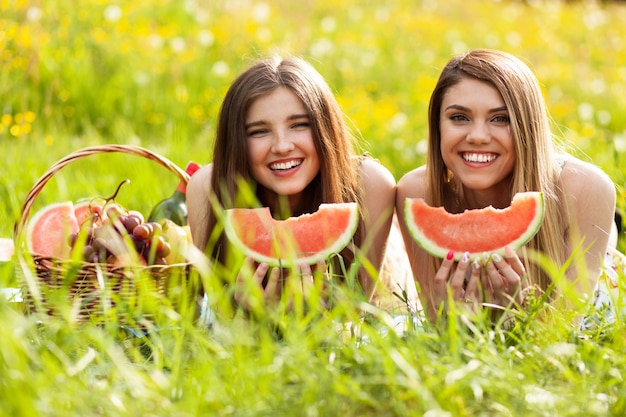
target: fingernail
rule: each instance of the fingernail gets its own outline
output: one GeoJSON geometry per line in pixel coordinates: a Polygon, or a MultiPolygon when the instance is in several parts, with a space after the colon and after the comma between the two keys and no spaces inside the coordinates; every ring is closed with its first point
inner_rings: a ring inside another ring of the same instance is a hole
{"type": "Polygon", "coordinates": [[[473,263],[473,268],[476,270],[480,269],[481,266],[480,263],[478,259],[475,259],[473,263]]]}
{"type": "Polygon", "coordinates": [[[463,255],[462,259],[461,260],[462,263],[468,263],[469,261],[469,256],[470,256],[469,252],[465,252],[463,255]]]}
{"type": "Polygon", "coordinates": [[[483,258],[485,262],[488,262],[490,258],[490,254],[487,252],[483,252],[483,258]]]}
{"type": "Polygon", "coordinates": [[[452,250],[450,250],[446,256],[447,261],[448,260],[452,260],[454,256],[454,251],[452,250]]]}
{"type": "Polygon", "coordinates": [[[502,261],[502,257],[497,253],[493,253],[492,256],[493,261],[498,262],[502,261]]]}

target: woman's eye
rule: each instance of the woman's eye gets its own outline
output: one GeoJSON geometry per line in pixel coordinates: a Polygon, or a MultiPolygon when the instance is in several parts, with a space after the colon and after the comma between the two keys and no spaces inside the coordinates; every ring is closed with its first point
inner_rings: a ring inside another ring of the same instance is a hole
{"type": "Polygon", "coordinates": [[[310,123],[308,121],[306,122],[301,122],[295,123],[292,127],[297,129],[301,129],[310,127],[310,123]]]}
{"type": "Polygon", "coordinates": [[[468,119],[465,115],[461,114],[454,114],[450,116],[450,120],[458,122],[465,121],[469,120],[468,119]]]}
{"type": "Polygon", "coordinates": [[[493,122],[500,124],[507,124],[511,121],[510,120],[509,116],[505,115],[499,115],[492,118],[493,122]]]}
{"type": "Polygon", "coordinates": [[[267,130],[265,129],[256,129],[248,132],[247,133],[248,136],[253,137],[257,136],[261,136],[267,133],[267,130]]]}

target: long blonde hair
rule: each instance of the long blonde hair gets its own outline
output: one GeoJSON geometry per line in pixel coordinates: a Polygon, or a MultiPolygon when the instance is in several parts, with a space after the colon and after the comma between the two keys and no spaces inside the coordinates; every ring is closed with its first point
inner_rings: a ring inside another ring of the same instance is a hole
{"type": "MultiPolygon", "coordinates": [[[[443,206],[450,211],[460,211],[463,207],[454,207],[454,194],[458,192],[455,188],[451,172],[446,167],[440,151],[441,135],[439,124],[443,98],[448,89],[464,79],[471,78],[487,82],[497,89],[505,102],[510,118],[510,127],[517,157],[510,184],[510,198],[517,192],[541,191],[545,198],[545,221],[537,234],[525,248],[541,252],[561,266],[565,260],[565,241],[568,230],[569,217],[560,184],[560,168],[557,162],[557,154],[551,131],[548,113],[538,81],[528,66],[512,55],[501,51],[478,49],[451,59],[441,73],[430,100],[429,109],[429,148],[427,164],[429,190],[427,197],[434,206],[443,206]]],[[[544,290],[551,284],[551,280],[540,266],[525,259],[526,268],[532,283],[544,290]]]]}

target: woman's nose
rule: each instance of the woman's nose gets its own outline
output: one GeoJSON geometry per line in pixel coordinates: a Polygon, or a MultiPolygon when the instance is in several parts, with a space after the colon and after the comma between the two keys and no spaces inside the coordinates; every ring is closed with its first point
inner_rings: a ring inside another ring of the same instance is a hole
{"type": "Polygon", "coordinates": [[[272,147],[272,152],[277,153],[286,153],[291,151],[296,147],[291,139],[290,141],[290,137],[283,132],[277,132],[273,138],[272,147]]]}
{"type": "Polygon", "coordinates": [[[491,136],[488,128],[485,123],[472,123],[470,130],[466,137],[466,141],[473,143],[486,143],[490,141],[491,136]]]}

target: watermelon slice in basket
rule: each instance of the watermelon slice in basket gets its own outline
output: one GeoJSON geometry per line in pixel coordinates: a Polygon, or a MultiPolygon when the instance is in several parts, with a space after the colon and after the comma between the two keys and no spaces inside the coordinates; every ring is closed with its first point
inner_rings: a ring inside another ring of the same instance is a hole
{"type": "Polygon", "coordinates": [[[26,232],[26,240],[29,251],[34,254],[47,257],[52,257],[62,259],[66,259],[70,257],[71,247],[69,241],[70,235],[79,231],[80,226],[90,215],[90,208],[88,202],[82,202],[75,205],[70,201],[53,203],[45,206],[36,212],[29,220],[26,232]]]}

